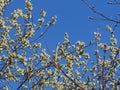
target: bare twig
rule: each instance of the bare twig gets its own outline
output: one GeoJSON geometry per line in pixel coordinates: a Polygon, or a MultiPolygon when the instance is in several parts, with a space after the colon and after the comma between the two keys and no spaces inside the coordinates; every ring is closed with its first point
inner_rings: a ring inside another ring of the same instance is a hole
{"type": "Polygon", "coordinates": [[[39,36],[35,39],[32,41],[29,42],[32,43],[36,41],[41,38],[41,37],[45,35],[45,34],[48,30],[50,27],[50,26],[46,28],[43,33],[39,34],[41,35],[39,36]]]}
{"type": "Polygon", "coordinates": [[[119,20],[115,20],[111,18],[108,17],[102,13],[96,10],[95,7],[91,6],[86,0],[81,0],[86,6],[92,10],[92,12],[96,13],[97,14],[107,20],[110,21],[117,23],[120,23],[120,21],[119,20]]]}

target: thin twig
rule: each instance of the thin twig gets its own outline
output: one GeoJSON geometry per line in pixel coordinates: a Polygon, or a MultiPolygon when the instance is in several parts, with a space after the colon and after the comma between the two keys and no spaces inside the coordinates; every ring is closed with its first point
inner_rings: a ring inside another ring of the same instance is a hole
{"type": "Polygon", "coordinates": [[[92,10],[92,12],[93,12],[104,18],[109,21],[115,22],[116,23],[120,23],[120,21],[119,20],[115,20],[106,16],[102,13],[98,11],[85,0],[81,0],[86,6],[92,10]]]}
{"type": "Polygon", "coordinates": [[[39,36],[35,39],[32,41],[29,42],[32,43],[36,41],[41,38],[41,37],[45,35],[45,34],[48,30],[50,27],[51,26],[47,27],[43,33],[41,34],[39,35],[41,36],[39,36]]]}

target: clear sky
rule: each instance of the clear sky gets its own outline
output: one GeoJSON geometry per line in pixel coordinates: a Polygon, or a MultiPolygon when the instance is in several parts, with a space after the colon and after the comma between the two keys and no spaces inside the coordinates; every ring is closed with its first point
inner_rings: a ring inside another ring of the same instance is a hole
{"type": "MultiPolygon", "coordinates": [[[[105,27],[107,24],[111,26],[112,28],[114,25],[114,23],[107,21],[102,20],[98,20],[102,17],[98,17],[100,16],[95,14],[80,0],[32,0],[33,4],[33,11],[34,21],[35,23],[40,16],[40,10],[42,9],[46,10],[47,13],[46,20],[47,21],[51,20],[51,17],[55,15],[57,16],[57,22],[55,26],[51,27],[44,37],[39,40],[41,42],[47,41],[48,45],[51,50],[54,49],[55,49],[55,47],[58,42],[62,42],[63,40],[64,33],[66,32],[69,34],[70,38],[70,39],[73,43],[77,41],[78,40],[84,41],[87,43],[92,39],[94,39],[94,34],[93,34],[99,27],[99,31],[102,35],[103,41],[108,41],[109,35],[105,29],[105,27]],[[93,21],[89,19],[88,20],[88,16],[92,16],[98,19],[97,21],[93,21]]],[[[106,16],[111,17],[115,19],[119,19],[120,17],[120,16],[116,15],[119,13],[120,7],[116,5],[110,6],[112,5],[107,5],[106,2],[110,0],[87,0],[91,5],[95,6],[96,10],[97,10],[104,13],[106,16]]],[[[15,8],[18,9],[16,8],[24,9],[24,1],[26,0],[13,0],[13,2],[7,7],[6,12],[6,16],[9,16],[15,8]]],[[[119,30],[118,28],[117,30],[119,30]]],[[[44,43],[43,44],[44,46],[44,43]]]]}

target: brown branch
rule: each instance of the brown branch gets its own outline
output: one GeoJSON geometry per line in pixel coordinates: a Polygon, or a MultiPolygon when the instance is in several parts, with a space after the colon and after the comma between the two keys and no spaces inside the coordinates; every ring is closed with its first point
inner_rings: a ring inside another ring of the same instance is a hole
{"type": "Polygon", "coordinates": [[[112,5],[120,5],[120,1],[118,0],[114,0],[113,2],[109,2],[111,1],[107,2],[107,4],[112,5]]]}
{"type": "Polygon", "coordinates": [[[35,39],[32,41],[29,42],[32,43],[36,41],[41,38],[41,37],[45,35],[45,34],[48,30],[50,27],[50,26],[46,28],[42,34],[39,35],[41,36],[39,36],[35,39]]]}
{"type": "Polygon", "coordinates": [[[115,20],[111,18],[108,17],[102,13],[98,11],[85,0],[81,0],[88,8],[92,10],[92,12],[97,14],[107,20],[110,21],[117,23],[120,23],[120,21],[119,20],[115,20]]]}

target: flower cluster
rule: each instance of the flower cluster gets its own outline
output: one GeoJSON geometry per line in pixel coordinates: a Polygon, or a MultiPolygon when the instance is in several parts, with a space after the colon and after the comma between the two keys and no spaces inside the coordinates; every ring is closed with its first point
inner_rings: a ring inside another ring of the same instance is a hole
{"type": "Polygon", "coordinates": [[[26,10],[31,11],[32,11],[32,4],[30,0],[26,0],[26,10]]]}
{"type": "Polygon", "coordinates": [[[5,23],[3,19],[4,18],[0,18],[0,28],[4,28],[3,27],[5,23]]]}
{"type": "Polygon", "coordinates": [[[13,19],[17,19],[20,15],[21,18],[23,15],[22,10],[20,9],[16,9],[18,10],[14,10],[13,14],[12,12],[12,17],[13,19]]]}
{"type": "Polygon", "coordinates": [[[63,42],[58,44],[56,48],[57,49],[52,52],[50,52],[50,50],[42,48],[42,44],[36,41],[45,34],[48,28],[53,25],[56,23],[57,17],[55,16],[52,17],[51,21],[45,23],[46,13],[46,11],[42,9],[40,12],[40,16],[41,16],[38,20],[38,25],[33,22],[31,22],[32,14],[32,8],[33,10],[32,4],[30,0],[25,0],[25,5],[26,13],[25,13],[20,9],[15,9],[12,14],[10,18],[5,18],[5,16],[2,16],[4,11],[4,7],[12,0],[1,0],[0,3],[0,30],[1,28],[0,34],[1,38],[0,39],[0,75],[1,81],[0,83],[3,88],[1,89],[6,90],[11,89],[11,83],[9,82],[16,83],[17,83],[15,89],[19,90],[22,89],[26,90],[30,89],[35,90],[41,89],[42,90],[44,87],[49,86],[55,89],[60,90],[64,90],[62,89],[69,90],[94,90],[99,89],[101,90],[106,89],[106,90],[111,88],[114,90],[118,90],[115,88],[119,88],[120,82],[119,83],[120,73],[119,74],[120,66],[120,48],[118,47],[118,43],[117,39],[114,34],[114,30],[108,25],[106,25],[106,30],[110,32],[111,36],[110,37],[110,43],[103,43],[99,40],[101,40],[101,34],[97,32],[94,32],[95,41],[92,41],[96,43],[92,43],[88,44],[84,42],[79,40],[74,44],[73,45],[69,39],[69,34],[65,33],[63,42]],[[91,45],[94,45],[92,48],[93,49],[95,45],[95,49],[95,53],[94,55],[91,51],[87,53],[87,51],[91,45]],[[47,28],[43,33],[40,29],[43,27],[47,28]],[[17,21],[22,18],[25,21],[23,26],[22,19],[20,23],[19,21],[17,21]]]}
{"type": "MultiPolygon", "coordinates": [[[[1,63],[0,72],[0,76],[2,79],[2,83],[11,82],[11,81],[14,83],[18,83],[18,86],[15,88],[17,89],[21,88],[28,89],[28,86],[24,83],[29,82],[30,82],[31,84],[32,78],[34,82],[36,76],[40,78],[43,77],[43,80],[41,81],[45,81],[47,77],[45,74],[52,75],[53,70],[49,69],[45,71],[43,70],[48,68],[46,68],[50,61],[50,55],[44,50],[46,49],[41,49],[41,43],[36,42],[37,37],[36,32],[39,33],[37,32],[41,33],[41,30],[37,30],[39,29],[43,26],[46,28],[51,25],[55,24],[56,20],[56,16],[51,18],[53,19],[48,23],[49,25],[44,24],[44,20],[46,15],[46,11],[44,10],[40,11],[41,17],[38,21],[41,24],[37,25],[35,23],[31,22],[32,14],[32,8],[33,10],[32,4],[30,0],[26,0],[25,3],[25,8],[26,12],[25,13],[21,10],[23,9],[16,9],[12,12],[10,17],[7,17],[3,16],[4,12],[4,7],[12,0],[1,0],[0,3],[0,30],[1,28],[0,34],[1,38],[0,39],[0,65],[1,63]],[[42,67],[42,71],[43,72],[39,73],[39,69],[40,71],[42,67]],[[21,85],[27,77],[28,80],[27,80],[21,85]],[[43,73],[44,77],[41,75],[39,75],[43,73]],[[18,21],[21,19],[21,22],[18,21]],[[24,21],[26,22],[23,22],[24,21]]],[[[8,90],[8,88],[11,89],[11,87],[8,87],[10,86],[6,84],[7,86],[3,87],[3,90],[8,90]]],[[[31,88],[33,88],[32,85],[31,88]]],[[[52,66],[51,64],[50,67],[52,66]]],[[[37,82],[36,80],[35,82],[37,82]]]]}
{"type": "Polygon", "coordinates": [[[23,17],[24,18],[27,20],[30,20],[28,19],[32,18],[32,13],[33,7],[31,1],[32,0],[26,0],[26,8],[25,8],[27,12],[27,14],[24,14],[23,17]]]}
{"type": "Polygon", "coordinates": [[[0,15],[3,15],[4,9],[5,6],[9,4],[12,0],[0,0],[0,15]]]}
{"type": "Polygon", "coordinates": [[[95,38],[95,39],[99,41],[100,39],[101,34],[97,32],[94,32],[95,38]]]}

